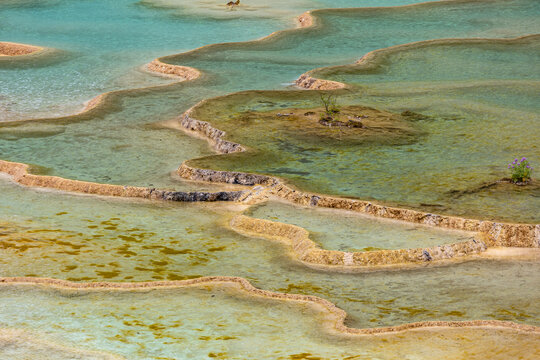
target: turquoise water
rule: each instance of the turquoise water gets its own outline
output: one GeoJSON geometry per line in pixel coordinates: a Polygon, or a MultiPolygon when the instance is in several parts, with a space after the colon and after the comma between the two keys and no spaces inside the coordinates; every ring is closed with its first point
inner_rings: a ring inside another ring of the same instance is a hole
{"type": "MultiPolygon", "coordinates": [[[[140,70],[142,66],[159,56],[185,51],[208,44],[230,41],[243,41],[261,37],[281,28],[293,26],[292,18],[310,8],[331,6],[331,1],[314,2],[301,0],[283,2],[260,11],[230,12],[215,3],[209,7],[199,1],[172,1],[173,9],[153,6],[151,1],[122,0],[73,1],[0,1],[0,38],[5,41],[21,42],[60,49],[66,53],[52,62],[45,58],[39,61],[24,62],[0,62],[0,121],[66,115],[82,110],[83,103],[104,92],[170,83],[170,80],[146,74],[140,70]],[[258,16],[263,11],[264,17],[258,16]]],[[[378,1],[364,1],[344,0],[340,5],[347,6],[377,5],[378,1]]],[[[411,0],[384,1],[380,6],[408,4],[411,0]]]]}
{"type": "Polygon", "coordinates": [[[540,45],[536,37],[532,36],[518,41],[511,42],[507,41],[495,42],[480,41],[458,42],[454,44],[447,44],[428,43],[407,49],[406,47],[398,48],[367,65],[353,65],[339,66],[316,71],[312,74],[317,77],[361,86],[382,83],[405,83],[410,82],[410,87],[414,87],[414,83],[423,82],[455,82],[460,81],[471,82],[488,80],[503,80],[538,81],[540,76],[540,66],[538,62],[540,55],[540,45]],[[513,68],[512,64],[518,65],[513,68]]]}
{"type": "MultiPolygon", "coordinates": [[[[318,13],[323,26],[319,28],[286,32],[265,42],[205,48],[189,54],[170,57],[167,61],[199,67],[206,72],[202,79],[188,83],[173,85],[165,89],[135,91],[114,96],[108,105],[93,113],[64,120],[73,124],[48,132],[49,124],[29,125],[0,129],[0,152],[3,159],[40,165],[47,173],[77,179],[101,182],[162,187],[183,188],[167,175],[185,159],[209,154],[206,146],[170,131],[154,130],[147,124],[172,119],[201,99],[243,89],[281,88],[284,82],[290,82],[304,72],[318,66],[350,62],[372,49],[428,38],[466,36],[499,36],[510,37],[533,32],[538,26],[535,15],[539,11],[537,1],[517,0],[510,2],[476,2],[469,4],[432,4],[396,9],[349,10],[345,11],[332,10],[318,13]],[[320,49],[335,47],[331,56],[321,55],[320,49]],[[415,22],[408,21],[414,15],[415,22]],[[29,135],[27,127],[33,127],[29,135]]],[[[379,163],[359,162],[355,152],[339,154],[340,169],[349,169],[352,161],[369,171],[362,177],[375,187],[367,191],[357,185],[357,172],[343,182],[343,170],[312,172],[298,181],[298,176],[292,176],[278,170],[298,165],[296,159],[288,166],[254,168],[235,163],[234,168],[265,172],[288,177],[306,188],[323,192],[366,197],[413,206],[423,202],[446,206],[439,198],[441,185],[450,191],[464,186],[464,181],[472,186],[488,178],[485,173],[492,168],[485,168],[482,178],[463,178],[467,173],[460,173],[461,178],[444,180],[435,193],[422,192],[415,196],[402,188],[415,190],[420,187],[401,182],[400,167],[384,165],[399,152],[410,158],[409,151],[423,153],[422,143],[415,143],[412,149],[379,147],[371,156],[386,160],[379,163]],[[388,185],[382,188],[373,177],[382,175],[388,185]],[[329,176],[324,179],[316,178],[321,173],[329,176]]],[[[472,210],[449,208],[449,213],[505,219],[506,211],[501,211],[497,200],[495,205],[471,205],[472,210]],[[495,210],[486,212],[479,210],[483,207],[495,210]]],[[[481,163],[491,166],[522,154],[521,143],[510,139],[506,147],[498,147],[500,155],[495,158],[489,152],[481,163]]],[[[538,221],[531,213],[517,210],[508,217],[523,221],[538,221]]],[[[429,182],[434,178],[441,179],[441,173],[434,173],[424,165],[420,168],[429,182]]],[[[324,152],[312,155],[321,167],[329,158],[324,152]]],[[[379,97],[367,102],[383,107],[389,102],[379,97]]],[[[479,145],[496,143],[490,136],[474,142],[479,145]]],[[[479,123],[464,119],[458,125],[470,124],[476,127],[479,123]]],[[[527,127],[534,117],[526,122],[520,122],[520,126],[527,127]]],[[[495,121],[486,116],[482,113],[483,121],[495,121]]],[[[465,108],[458,112],[458,117],[469,110],[465,108]]],[[[437,131],[446,124],[436,123],[437,131]]],[[[453,158],[463,159],[462,153],[453,158]]],[[[329,163],[335,168],[333,158],[329,163]]],[[[523,204],[519,198],[515,203],[523,204]]]]}
{"type": "Polygon", "coordinates": [[[56,48],[67,52],[69,56],[59,63],[41,67],[32,62],[32,67],[22,69],[15,65],[14,69],[0,65],[0,81],[2,113],[0,120],[66,115],[81,110],[84,102],[106,91],[169,83],[171,81],[147,74],[137,69],[160,55],[188,50],[210,43],[234,40],[246,40],[262,36],[274,30],[280,23],[275,19],[261,20],[243,18],[232,21],[217,21],[213,19],[170,14],[161,10],[145,7],[132,0],[113,1],[109,0],[87,1],[66,1],[40,2],[36,5],[24,3],[19,6],[15,2],[0,3],[0,38],[10,41],[27,43],[56,48]]]}
{"type": "Polygon", "coordinates": [[[359,215],[352,212],[313,208],[306,208],[278,202],[268,202],[250,209],[244,214],[251,217],[291,224],[302,227],[310,232],[310,238],[324,249],[344,251],[370,251],[384,249],[402,249],[426,247],[468,241],[474,238],[474,233],[455,231],[446,231],[429,227],[359,215]]]}
{"type": "Polygon", "coordinates": [[[291,30],[267,41],[223,47],[219,46],[208,47],[188,54],[167,57],[168,62],[193,66],[214,73],[223,73],[222,77],[232,81],[230,74],[243,74],[234,80],[236,84],[241,80],[246,89],[263,89],[278,82],[292,82],[301,74],[311,68],[328,65],[351,63],[369,51],[410,42],[430,39],[460,37],[487,37],[508,38],[538,32],[537,16],[540,10],[537,2],[526,0],[515,0],[508,2],[477,2],[453,4],[449,3],[433,3],[404,8],[345,10],[324,10],[313,13],[320,19],[320,27],[298,31],[291,30]],[[250,72],[257,73],[254,77],[248,76],[250,72]]]}
{"type": "MultiPolygon", "coordinates": [[[[0,276],[25,276],[50,277],[76,281],[134,281],[179,280],[203,276],[238,276],[246,278],[259,288],[281,292],[317,295],[333,302],[349,313],[348,324],[358,327],[374,327],[437,319],[443,320],[494,319],[536,324],[540,318],[539,298],[539,261],[502,261],[482,260],[442,267],[429,266],[415,270],[349,274],[313,270],[294,260],[284,245],[268,240],[242,236],[226,227],[230,218],[245,209],[227,204],[188,204],[87,197],[24,189],[2,181],[3,205],[0,209],[0,276]]],[[[388,227],[369,225],[382,238],[395,238],[399,228],[392,225],[388,227]]],[[[298,210],[297,219],[313,219],[309,211],[298,210]]]]}

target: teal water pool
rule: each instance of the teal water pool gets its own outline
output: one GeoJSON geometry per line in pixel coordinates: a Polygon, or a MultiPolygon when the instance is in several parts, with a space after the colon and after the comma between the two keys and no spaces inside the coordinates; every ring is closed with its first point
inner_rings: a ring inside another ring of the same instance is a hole
{"type": "MultiPolygon", "coordinates": [[[[294,26],[292,19],[308,9],[331,6],[332,2],[297,0],[278,3],[266,7],[262,1],[252,1],[238,11],[230,12],[221,2],[189,1],[183,0],[171,1],[103,0],[89,1],[0,1],[0,38],[4,41],[27,43],[59,49],[64,53],[53,60],[44,58],[39,61],[0,61],[0,121],[68,115],[81,111],[84,103],[104,92],[170,83],[172,80],[150,75],[139,69],[158,56],[185,51],[208,44],[232,41],[243,41],[259,38],[281,28],[294,26]]],[[[394,0],[381,2],[372,0],[364,1],[344,0],[338,6],[359,6],[372,5],[383,6],[409,4],[412,0],[394,0]]]]}

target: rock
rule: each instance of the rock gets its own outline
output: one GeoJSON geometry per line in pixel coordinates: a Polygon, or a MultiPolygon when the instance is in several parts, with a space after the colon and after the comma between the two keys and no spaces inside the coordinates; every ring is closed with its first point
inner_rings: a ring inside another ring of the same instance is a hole
{"type": "Polygon", "coordinates": [[[155,190],[151,192],[156,198],[160,198],[164,200],[184,202],[203,202],[226,201],[237,201],[243,196],[245,192],[243,191],[218,192],[214,193],[206,192],[185,192],[163,191],[155,190]]]}
{"type": "Polygon", "coordinates": [[[427,250],[423,250],[422,255],[423,259],[426,261],[431,261],[432,259],[431,255],[430,254],[427,250]]]}
{"type": "Polygon", "coordinates": [[[364,126],[362,122],[356,119],[350,119],[347,124],[348,127],[355,128],[364,128],[364,126]]]}
{"type": "Polygon", "coordinates": [[[401,116],[408,118],[410,120],[424,120],[429,119],[429,117],[425,115],[418,113],[413,112],[408,110],[401,112],[401,116]]]}

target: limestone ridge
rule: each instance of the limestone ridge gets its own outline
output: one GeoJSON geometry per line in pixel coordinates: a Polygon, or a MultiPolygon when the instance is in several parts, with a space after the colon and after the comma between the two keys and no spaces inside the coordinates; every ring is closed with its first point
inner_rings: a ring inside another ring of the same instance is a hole
{"type": "Polygon", "coordinates": [[[180,122],[183,128],[204,136],[211,144],[215,151],[222,154],[245,151],[245,148],[239,144],[222,139],[227,134],[223,131],[213,127],[208,122],[197,120],[189,116],[190,111],[188,110],[182,117],[180,122]]]}
{"type": "Polygon", "coordinates": [[[302,75],[295,81],[295,85],[301,88],[312,90],[336,90],[346,88],[345,84],[338,82],[329,80],[317,79],[310,76],[308,72],[302,75]]]}
{"type": "Polygon", "coordinates": [[[153,188],[104,184],[69,179],[53,176],[35,175],[28,172],[29,166],[25,164],[11,162],[0,160],[0,171],[9,175],[13,181],[23,186],[47,188],[70,192],[106,196],[125,197],[166,200],[171,201],[193,202],[202,201],[206,202],[219,201],[243,201],[246,197],[250,195],[249,191],[197,192],[186,192],[161,190],[153,188]]]}

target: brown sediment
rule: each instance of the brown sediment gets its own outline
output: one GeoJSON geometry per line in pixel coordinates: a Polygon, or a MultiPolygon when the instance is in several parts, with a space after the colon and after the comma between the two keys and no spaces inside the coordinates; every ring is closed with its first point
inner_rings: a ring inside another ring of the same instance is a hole
{"type": "Polygon", "coordinates": [[[87,359],[85,358],[96,360],[125,360],[125,358],[121,356],[104,352],[87,350],[71,347],[61,344],[39,338],[39,334],[37,334],[21,329],[0,328],[0,348],[18,347],[24,347],[32,349],[36,349],[39,353],[44,354],[46,353],[49,358],[61,359],[87,359]]]}
{"type": "Polygon", "coordinates": [[[184,66],[167,64],[162,62],[158,59],[153,60],[153,61],[146,65],[146,69],[150,71],[166,75],[170,75],[181,78],[185,80],[193,80],[201,76],[201,72],[195,68],[184,66]]]}
{"type": "MultiPolygon", "coordinates": [[[[249,185],[262,185],[266,187],[263,191],[257,190],[263,196],[274,195],[294,203],[306,206],[315,206],[356,211],[380,217],[445,228],[477,232],[486,234],[485,242],[487,246],[526,247],[540,247],[540,224],[514,224],[463,218],[429,213],[410,209],[390,207],[363,200],[341,198],[299,191],[276,177],[238,172],[195,168],[186,161],[178,168],[178,173],[181,177],[192,180],[249,185]]],[[[191,115],[195,109],[209,100],[205,100],[194,106],[183,114],[180,121],[183,126],[189,130],[197,132],[211,142],[218,153],[224,154],[246,150],[242,145],[224,140],[225,132],[213,127],[207,122],[194,119],[191,115]],[[200,126],[193,126],[189,124],[204,124],[200,126]],[[219,146],[220,142],[227,146],[219,146]]],[[[540,35],[528,35],[510,39],[447,39],[422,41],[381,49],[368,53],[356,63],[362,66],[371,66],[385,54],[410,48],[436,44],[471,43],[510,43],[540,37],[540,35]]],[[[325,86],[337,89],[344,88],[345,84],[312,78],[310,74],[321,69],[315,69],[301,76],[298,80],[298,85],[304,85],[308,88],[318,89],[325,86]]]]}
{"type": "Polygon", "coordinates": [[[46,278],[20,277],[0,277],[0,286],[15,285],[45,286],[50,288],[85,291],[136,291],[140,290],[182,288],[200,285],[233,285],[252,296],[283,301],[289,301],[305,303],[320,307],[330,314],[333,319],[325,326],[342,334],[357,335],[364,335],[391,334],[416,329],[443,328],[483,328],[487,329],[500,328],[529,333],[540,334],[540,327],[504,321],[492,320],[450,321],[431,321],[411,323],[402,325],[376,328],[349,328],[344,323],[347,313],[329,301],[315,296],[280,293],[255,288],[248,280],[238,277],[214,276],[212,277],[203,277],[186,280],[123,283],[115,282],[103,282],[79,283],[56,279],[46,278]]]}
{"type": "Polygon", "coordinates": [[[507,191],[518,188],[526,188],[531,190],[536,191],[540,190],[540,181],[535,179],[531,179],[525,182],[519,182],[515,183],[509,178],[503,178],[496,181],[491,182],[487,182],[477,186],[463,190],[452,190],[447,192],[447,194],[456,199],[460,198],[467,195],[476,194],[486,190],[503,191],[507,191]]]}
{"type": "Polygon", "coordinates": [[[0,42],[0,56],[21,56],[34,54],[45,49],[42,47],[31,45],[17,43],[7,42],[0,42]]]}
{"type": "Polygon", "coordinates": [[[299,260],[307,264],[329,266],[340,266],[371,269],[397,267],[460,258],[485,251],[487,247],[540,247],[540,225],[494,223],[489,221],[480,221],[425,213],[414,210],[393,208],[353,199],[335,198],[301,192],[291,188],[278,179],[268,176],[235,172],[208,170],[191,168],[184,163],[179,170],[179,176],[199,181],[205,181],[253,186],[251,190],[210,193],[206,192],[177,192],[138,187],[94,183],[43,175],[33,175],[28,172],[29,165],[0,160],[0,171],[9,174],[14,181],[22,185],[32,187],[42,187],[72,192],[96,195],[177,201],[231,201],[247,203],[255,203],[266,200],[271,194],[301,205],[350,210],[375,216],[440,227],[478,232],[477,239],[460,243],[415,249],[386,250],[369,252],[345,252],[321,249],[309,238],[309,234],[306,230],[296,226],[242,216],[235,217],[230,224],[233,229],[247,234],[271,238],[277,238],[288,243],[299,260]]]}
{"type": "MultiPolygon", "coordinates": [[[[496,246],[540,247],[540,225],[522,224],[509,224],[439,215],[414,210],[394,208],[365,201],[332,197],[298,191],[275,177],[237,172],[221,171],[193,168],[184,163],[178,171],[178,175],[191,180],[248,185],[263,185],[268,188],[256,188],[256,195],[273,194],[298,204],[352,210],[382,217],[455,229],[480,232],[484,232],[490,235],[487,246],[496,246]]],[[[191,201],[195,198],[201,198],[205,201],[226,200],[237,200],[243,196],[218,196],[207,193],[194,193],[199,195],[185,195],[190,193],[169,192],[145,188],[102,184],[59,178],[60,177],[35,175],[28,173],[28,165],[0,161],[0,171],[7,173],[17,182],[22,185],[42,187],[97,195],[152,198],[178,199],[178,201],[191,201]]],[[[185,113],[181,121],[182,126],[193,133],[197,133],[210,141],[218,152],[223,154],[247,150],[241,145],[224,139],[225,132],[213,127],[207,122],[190,117],[192,108],[185,113]]],[[[449,42],[507,42],[532,37],[533,35],[512,39],[455,39],[426,41],[396,46],[371,52],[359,60],[360,65],[371,61],[379,54],[409,47],[436,43],[445,44],[449,42]]],[[[104,102],[109,92],[90,100],[83,112],[94,109],[104,102]]],[[[177,67],[163,62],[164,57],[151,62],[157,67],[164,66],[165,71],[174,72],[177,67]]],[[[261,41],[257,40],[251,42],[208,45],[183,54],[191,53],[203,48],[216,47],[224,47],[236,44],[245,44],[261,41]]],[[[180,74],[186,69],[191,69],[188,76],[192,77],[201,72],[193,68],[181,67],[180,74]]],[[[315,86],[316,80],[311,82],[308,72],[304,80],[315,86]]],[[[253,197],[253,190],[247,197],[253,197]]],[[[268,36],[274,36],[281,31],[268,36]]],[[[417,6],[417,4],[405,6],[417,6]]]]}
{"type": "Polygon", "coordinates": [[[331,267],[345,267],[349,269],[367,269],[374,270],[378,269],[399,268],[414,265],[424,265],[431,262],[460,258],[485,251],[487,247],[479,235],[477,239],[464,242],[425,248],[371,251],[363,252],[347,252],[322,249],[309,238],[309,231],[297,226],[239,215],[232,219],[230,224],[232,229],[244,234],[278,240],[284,242],[290,246],[296,258],[302,262],[311,265],[319,265],[331,267]]]}
{"type": "Polygon", "coordinates": [[[174,201],[194,202],[199,201],[241,201],[252,195],[247,191],[198,192],[182,192],[162,190],[152,188],[95,183],[91,182],[68,179],[55,176],[41,175],[34,175],[29,172],[29,165],[20,163],[11,162],[0,160],[0,173],[4,173],[10,176],[13,181],[23,186],[53,189],[70,192],[104,196],[125,197],[132,198],[155,199],[174,201]]]}

